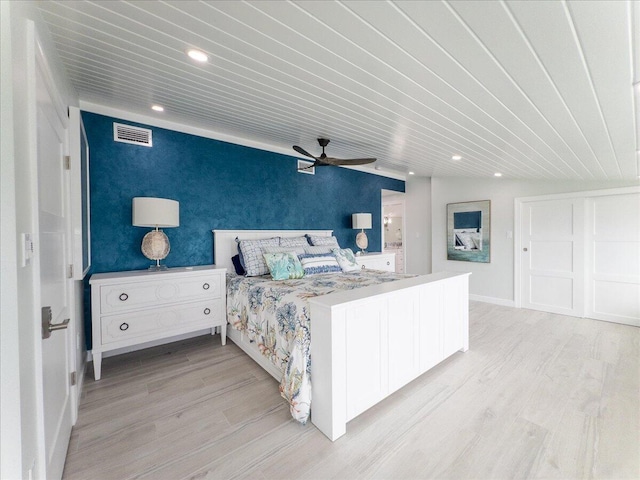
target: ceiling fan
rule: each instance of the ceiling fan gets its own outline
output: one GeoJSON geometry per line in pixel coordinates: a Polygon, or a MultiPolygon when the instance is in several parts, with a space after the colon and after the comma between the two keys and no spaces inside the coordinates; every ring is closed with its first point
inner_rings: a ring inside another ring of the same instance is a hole
{"type": "Polygon", "coordinates": [[[376,161],[376,158],[367,158],[343,159],[328,157],[325,153],[325,148],[331,140],[323,138],[318,138],[318,142],[322,149],[322,154],[318,157],[311,154],[302,148],[296,145],[292,148],[297,152],[301,154],[314,159],[314,163],[306,167],[300,168],[297,170],[303,170],[321,166],[353,165],[362,165],[372,163],[376,161]]]}

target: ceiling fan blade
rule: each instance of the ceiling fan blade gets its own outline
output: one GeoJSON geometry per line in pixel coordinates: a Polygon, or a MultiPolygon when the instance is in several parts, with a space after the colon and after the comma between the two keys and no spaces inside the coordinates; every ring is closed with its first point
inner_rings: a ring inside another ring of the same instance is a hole
{"type": "Polygon", "coordinates": [[[303,155],[307,156],[311,158],[316,159],[316,157],[312,155],[302,148],[296,145],[294,145],[293,148],[295,151],[303,155]]]}
{"type": "Polygon", "coordinates": [[[341,159],[335,158],[327,157],[322,160],[331,165],[362,165],[372,163],[376,161],[376,158],[369,158],[347,159],[341,159]]]}

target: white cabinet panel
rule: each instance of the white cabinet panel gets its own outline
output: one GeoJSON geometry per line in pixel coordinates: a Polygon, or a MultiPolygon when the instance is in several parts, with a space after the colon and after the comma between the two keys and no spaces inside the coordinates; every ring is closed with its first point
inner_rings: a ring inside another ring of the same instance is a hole
{"type": "Polygon", "coordinates": [[[346,335],[349,340],[348,347],[346,351],[346,363],[348,367],[346,373],[348,407],[347,412],[347,417],[352,418],[373,405],[386,396],[388,388],[388,378],[385,374],[388,362],[386,301],[382,299],[360,305],[358,309],[351,309],[347,312],[346,329],[346,335]]]}
{"type": "MultiPolygon", "coordinates": [[[[424,372],[441,361],[444,357],[443,352],[443,326],[441,322],[422,322],[420,325],[420,371],[424,372]]],[[[420,314],[421,318],[444,318],[443,307],[443,286],[429,286],[429,288],[423,287],[423,291],[420,297],[420,314]]]]}
{"type": "Polygon", "coordinates": [[[420,365],[419,360],[419,301],[413,292],[399,292],[389,299],[387,308],[394,312],[394,321],[389,326],[388,344],[389,356],[389,391],[392,392],[400,388],[418,375],[420,365]]]}

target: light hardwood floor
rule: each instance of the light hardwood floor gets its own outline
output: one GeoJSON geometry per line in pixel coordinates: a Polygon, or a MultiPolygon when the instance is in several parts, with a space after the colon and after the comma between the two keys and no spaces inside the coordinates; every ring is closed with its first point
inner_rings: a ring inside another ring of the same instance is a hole
{"type": "Polygon", "coordinates": [[[366,479],[373,478],[414,479],[640,478],[640,328],[471,302],[470,351],[457,354],[349,423],[346,436],[332,443],[310,423],[304,427],[292,420],[273,380],[231,342],[221,347],[219,337],[206,336],[103,360],[103,379],[96,383],[88,372],[78,421],[73,431],[64,474],[64,479],[216,479],[239,478],[264,479],[313,478],[366,479]]]}

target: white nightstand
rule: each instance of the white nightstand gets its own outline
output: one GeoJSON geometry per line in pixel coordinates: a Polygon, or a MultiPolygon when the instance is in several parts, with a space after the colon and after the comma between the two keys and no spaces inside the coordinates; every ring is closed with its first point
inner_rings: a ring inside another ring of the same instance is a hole
{"type": "Polygon", "coordinates": [[[95,380],[100,380],[102,353],[108,351],[200,330],[211,328],[212,335],[219,326],[222,344],[226,345],[226,269],[213,266],[194,266],[196,267],[172,268],[162,271],[152,271],[146,270],[95,274],[90,278],[92,314],[92,351],[95,380]]]}
{"type": "Polygon", "coordinates": [[[374,253],[368,253],[360,256],[356,256],[356,260],[359,265],[361,265],[362,269],[371,269],[395,272],[395,253],[381,253],[378,252],[374,253]]]}

